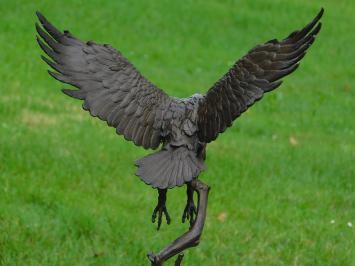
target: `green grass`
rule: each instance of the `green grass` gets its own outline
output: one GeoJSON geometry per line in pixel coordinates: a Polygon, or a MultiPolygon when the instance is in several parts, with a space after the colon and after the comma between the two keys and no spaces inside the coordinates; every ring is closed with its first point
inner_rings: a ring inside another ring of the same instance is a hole
{"type": "Polygon", "coordinates": [[[150,222],[150,215],[156,203],[156,192],[134,176],[135,169],[132,162],[148,152],[136,147],[115,134],[114,130],[81,110],[81,102],[70,99],[60,92],[62,85],[50,78],[46,72],[47,67],[39,58],[40,51],[35,42],[34,11],[39,10],[61,29],[68,29],[81,39],[109,43],[123,52],[149,79],[172,95],[182,97],[197,92],[205,92],[228,68],[234,61],[255,45],[276,37],[281,38],[308,22],[323,5],[326,11],[320,35],[297,71],[275,92],[269,94],[245,114],[215,142],[208,146],[207,160],[208,170],[199,177],[212,187],[205,230],[199,247],[186,252],[183,265],[355,265],[354,230],[346,224],[355,221],[355,140],[354,3],[350,1],[279,1],[163,1],[46,1],[1,1],[0,36],[0,265],[148,265],[145,255],[149,250],[157,251],[187,229],[180,221],[186,198],[182,188],[169,191],[167,205],[173,220],[170,226],[163,225],[159,233],[150,222]]]}

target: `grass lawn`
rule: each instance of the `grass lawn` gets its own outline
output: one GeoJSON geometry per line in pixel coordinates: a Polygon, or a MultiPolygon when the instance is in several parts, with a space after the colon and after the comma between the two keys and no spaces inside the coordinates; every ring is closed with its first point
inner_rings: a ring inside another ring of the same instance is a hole
{"type": "Polygon", "coordinates": [[[60,92],[63,85],[53,80],[46,72],[47,66],[38,58],[41,53],[35,41],[35,11],[40,10],[58,27],[69,30],[80,39],[112,44],[129,58],[146,77],[171,95],[185,97],[197,92],[205,92],[240,57],[255,45],[273,38],[282,38],[309,22],[324,6],[323,29],[298,70],[285,80],[281,88],[271,93],[238,119],[236,123],[207,148],[207,169],[199,178],[211,186],[207,221],[200,246],[187,252],[182,265],[355,265],[355,68],[354,1],[308,1],[304,0],[176,1],[48,1],[1,1],[0,6],[0,210],[0,265],[148,265],[145,255],[149,251],[157,251],[188,228],[180,222],[186,200],[184,187],[169,191],[167,206],[173,222],[169,227],[164,223],[160,232],[149,220],[156,204],[157,192],[144,184],[134,174],[133,161],[149,152],[126,141],[104,123],[82,111],[80,102],[69,98],[60,92]]]}

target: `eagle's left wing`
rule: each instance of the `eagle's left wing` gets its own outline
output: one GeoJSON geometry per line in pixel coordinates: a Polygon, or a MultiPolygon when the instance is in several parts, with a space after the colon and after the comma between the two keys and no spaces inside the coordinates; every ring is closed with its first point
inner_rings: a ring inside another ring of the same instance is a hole
{"type": "Polygon", "coordinates": [[[133,141],[137,145],[146,148],[157,148],[162,141],[162,133],[165,123],[163,116],[173,99],[160,89],[151,83],[118,51],[108,45],[103,45],[92,42],[84,42],[76,38],[67,31],[61,32],[50,23],[44,16],[36,12],[43,29],[36,23],[37,32],[41,38],[37,37],[39,45],[52,61],[45,57],[41,57],[57,72],[49,72],[53,77],[62,82],[75,86],[79,90],[62,90],[68,95],[74,98],[84,100],[83,108],[102,120],[106,121],[109,126],[116,128],[116,133],[124,135],[125,139],[133,141]]]}

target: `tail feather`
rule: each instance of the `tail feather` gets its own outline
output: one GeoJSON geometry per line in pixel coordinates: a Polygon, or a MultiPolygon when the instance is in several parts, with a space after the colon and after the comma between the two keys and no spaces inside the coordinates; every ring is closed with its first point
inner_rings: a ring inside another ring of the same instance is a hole
{"type": "Polygon", "coordinates": [[[137,170],[136,175],[140,177],[145,183],[151,185],[152,187],[161,189],[170,188],[177,186],[181,186],[185,183],[191,181],[198,176],[200,172],[205,168],[202,160],[196,157],[195,152],[188,150],[185,146],[173,149],[160,151],[146,156],[136,161],[137,170]]]}

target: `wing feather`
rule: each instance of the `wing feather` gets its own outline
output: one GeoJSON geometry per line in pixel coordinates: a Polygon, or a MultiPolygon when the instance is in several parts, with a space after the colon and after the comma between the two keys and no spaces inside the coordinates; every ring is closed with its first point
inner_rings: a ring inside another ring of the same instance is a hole
{"type": "Polygon", "coordinates": [[[320,20],[324,12],[323,7],[315,18],[301,30],[293,32],[286,38],[280,41],[274,39],[253,48],[246,55],[236,62],[228,72],[218,81],[209,90],[200,102],[198,109],[198,136],[201,142],[210,142],[216,139],[219,133],[223,132],[227,127],[231,126],[232,122],[257,101],[261,99],[264,93],[271,91],[280,86],[282,82],[282,78],[290,74],[298,68],[300,60],[304,57],[307,49],[311,46],[315,39],[321,28],[320,20]]]}
{"type": "Polygon", "coordinates": [[[59,81],[75,86],[78,90],[72,90],[64,89],[63,92],[67,95],[84,101],[83,108],[92,115],[106,121],[109,126],[115,127],[118,134],[123,134],[125,138],[144,148],[157,148],[161,142],[162,121],[163,117],[162,112],[167,109],[173,99],[143,77],[135,67],[118,51],[106,44],[102,45],[90,41],[85,43],[76,38],[67,31],[61,32],[55,27],[41,14],[36,12],[41,25],[35,24],[38,33],[37,40],[40,47],[50,59],[42,56],[43,60],[56,72],[49,71],[50,75],[59,81]]]}

